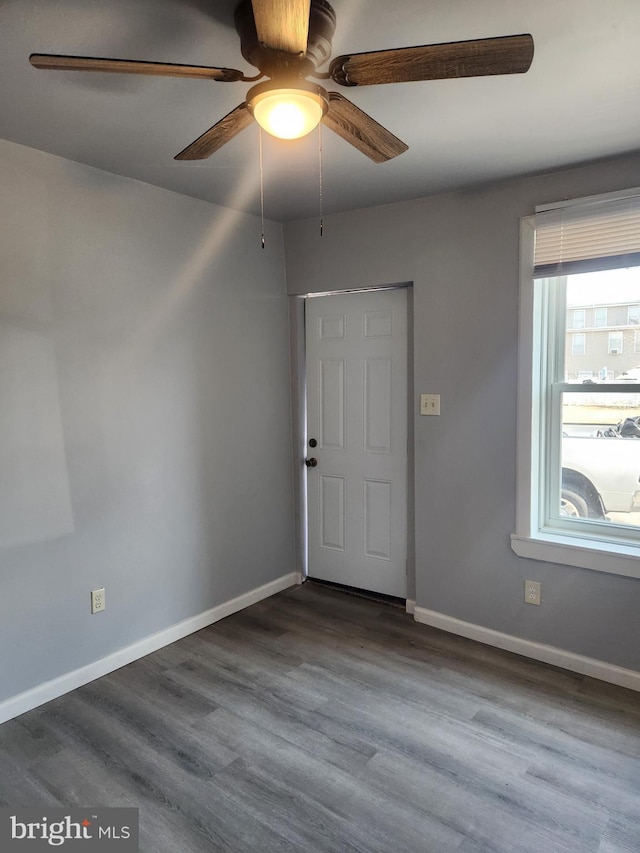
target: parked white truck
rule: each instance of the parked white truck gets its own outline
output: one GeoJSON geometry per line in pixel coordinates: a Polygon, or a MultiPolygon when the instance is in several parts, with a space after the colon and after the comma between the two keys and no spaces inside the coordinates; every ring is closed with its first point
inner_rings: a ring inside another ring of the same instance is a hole
{"type": "Polygon", "coordinates": [[[601,518],[608,512],[640,512],[640,438],[627,437],[575,436],[564,435],[562,439],[562,487],[561,514],[574,517],[601,518]]]}

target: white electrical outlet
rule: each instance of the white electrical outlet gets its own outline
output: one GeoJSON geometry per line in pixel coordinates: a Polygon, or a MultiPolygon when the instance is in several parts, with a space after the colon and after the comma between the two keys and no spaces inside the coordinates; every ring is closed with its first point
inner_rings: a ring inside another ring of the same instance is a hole
{"type": "Polygon", "coordinates": [[[94,590],[91,591],[91,613],[94,614],[106,610],[105,587],[94,590]]]}
{"type": "Polygon", "coordinates": [[[534,605],[541,605],[541,583],[529,580],[525,580],[525,602],[534,605]]]}
{"type": "Polygon", "coordinates": [[[420,399],[420,415],[431,415],[440,416],[440,394],[421,394],[420,399]]]}

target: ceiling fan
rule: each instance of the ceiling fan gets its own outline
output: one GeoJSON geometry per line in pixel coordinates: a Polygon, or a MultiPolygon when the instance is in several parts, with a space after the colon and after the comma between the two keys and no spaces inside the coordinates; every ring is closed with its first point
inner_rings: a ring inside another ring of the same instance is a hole
{"type": "Polygon", "coordinates": [[[329,60],[336,23],[336,14],[327,0],[242,0],[235,12],[235,25],[239,35],[242,57],[261,72],[251,78],[234,69],[130,60],[41,54],[31,54],[30,63],[38,69],[92,71],[206,79],[227,83],[238,82],[257,83],[248,90],[245,100],[177,155],[175,160],[195,160],[207,158],[255,120],[266,130],[279,138],[300,138],[321,122],[375,162],[384,162],[406,151],[408,146],[340,93],[327,90],[313,80],[328,80],[345,87],[490,75],[524,73],[531,65],[534,48],[532,35],[524,34],[342,55],[332,60],[327,71],[317,71],[329,60]]]}

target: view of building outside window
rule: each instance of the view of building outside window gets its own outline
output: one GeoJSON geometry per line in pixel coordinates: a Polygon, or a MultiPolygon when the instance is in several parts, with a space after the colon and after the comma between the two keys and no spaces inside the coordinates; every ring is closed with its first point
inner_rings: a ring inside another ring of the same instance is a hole
{"type": "Polygon", "coordinates": [[[637,381],[640,377],[640,358],[638,328],[640,324],[640,270],[635,268],[568,276],[567,282],[567,344],[565,358],[565,375],[568,382],[577,382],[580,372],[591,371],[595,379],[601,381],[610,377],[614,381],[637,381]],[[575,329],[581,329],[581,334],[575,334],[575,329]]]}
{"type": "Polygon", "coordinates": [[[593,390],[562,394],[562,423],[563,515],[578,518],[605,518],[617,524],[640,526],[640,332],[640,267],[567,276],[564,382],[593,386],[593,390]]]}

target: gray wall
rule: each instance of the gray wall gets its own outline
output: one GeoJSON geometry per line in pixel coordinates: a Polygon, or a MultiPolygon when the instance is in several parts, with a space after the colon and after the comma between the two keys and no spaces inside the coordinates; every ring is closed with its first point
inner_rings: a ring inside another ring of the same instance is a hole
{"type": "Polygon", "coordinates": [[[285,225],[287,280],[291,295],[414,281],[414,312],[416,560],[416,599],[419,606],[487,627],[635,669],[640,669],[640,581],[581,569],[521,559],[512,552],[508,538],[515,529],[516,463],[516,391],[518,330],[519,218],[533,213],[535,204],[638,186],[640,171],[640,155],[552,174],[516,180],[481,189],[326,217],[323,238],[319,237],[316,219],[285,225]],[[418,416],[418,393],[441,393],[441,418],[418,416]],[[523,579],[542,581],[542,607],[524,605],[523,579]]]}
{"type": "Polygon", "coordinates": [[[261,251],[259,220],[6,142],[0,142],[0,557],[0,700],[98,659],[137,640],[294,570],[287,296],[285,291],[282,228],[268,222],[267,249],[261,251]],[[89,590],[106,586],[107,611],[94,617],[89,614],[89,590]]]}

